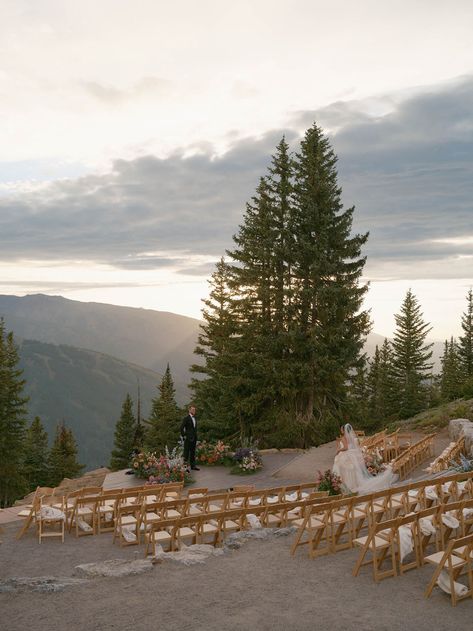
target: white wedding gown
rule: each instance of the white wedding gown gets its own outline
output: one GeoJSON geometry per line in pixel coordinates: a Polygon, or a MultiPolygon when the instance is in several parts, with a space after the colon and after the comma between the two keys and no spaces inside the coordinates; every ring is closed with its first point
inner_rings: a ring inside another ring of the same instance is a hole
{"type": "MultiPolygon", "coordinates": [[[[397,477],[393,472],[389,464],[385,471],[376,476],[371,475],[367,469],[364,460],[362,452],[355,434],[350,425],[346,425],[345,429],[348,445],[348,450],[340,451],[335,457],[333,468],[333,472],[340,477],[343,483],[349,490],[360,494],[372,492],[390,487],[396,481],[397,477]]],[[[343,442],[339,445],[343,447],[343,442]]]]}

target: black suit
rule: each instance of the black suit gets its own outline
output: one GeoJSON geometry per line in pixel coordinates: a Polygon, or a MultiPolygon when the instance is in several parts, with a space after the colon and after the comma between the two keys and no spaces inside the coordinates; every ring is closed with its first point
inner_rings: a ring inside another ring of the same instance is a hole
{"type": "Polygon", "coordinates": [[[184,439],[184,459],[192,468],[196,466],[195,457],[197,438],[197,420],[195,423],[195,427],[191,416],[187,415],[183,420],[181,424],[181,430],[180,428],[181,435],[184,439]]]}

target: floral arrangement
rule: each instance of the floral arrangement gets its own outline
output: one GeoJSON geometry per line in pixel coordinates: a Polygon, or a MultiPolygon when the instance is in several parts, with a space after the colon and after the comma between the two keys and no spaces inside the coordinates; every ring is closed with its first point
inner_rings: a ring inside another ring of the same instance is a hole
{"type": "Polygon", "coordinates": [[[196,458],[198,463],[204,465],[223,465],[228,464],[231,460],[230,448],[223,441],[219,440],[215,443],[204,441],[198,441],[196,449],[196,458]]]}
{"type": "Polygon", "coordinates": [[[329,469],[322,473],[320,470],[317,471],[316,478],[317,491],[328,491],[328,495],[331,496],[340,494],[342,487],[342,481],[340,477],[329,469]]]}
{"type": "Polygon", "coordinates": [[[147,479],[149,484],[159,484],[169,482],[184,482],[184,484],[190,483],[192,479],[183,459],[181,447],[177,446],[170,453],[166,446],[165,454],[158,456],[153,452],[141,452],[133,458],[132,465],[135,475],[140,478],[147,479]]]}
{"type": "Polygon", "coordinates": [[[234,466],[232,469],[232,473],[240,474],[241,475],[254,473],[262,468],[263,466],[262,458],[258,450],[255,446],[250,447],[243,447],[236,450],[233,456],[234,466]]]}
{"type": "Polygon", "coordinates": [[[383,461],[382,457],[379,451],[372,452],[364,451],[363,449],[363,455],[365,464],[368,471],[371,475],[375,476],[381,473],[386,470],[386,465],[383,461]]]}
{"type": "Polygon", "coordinates": [[[460,454],[460,463],[452,462],[450,468],[458,472],[468,472],[473,471],[473,459],[469,459],[462,454],[460,454]]]}

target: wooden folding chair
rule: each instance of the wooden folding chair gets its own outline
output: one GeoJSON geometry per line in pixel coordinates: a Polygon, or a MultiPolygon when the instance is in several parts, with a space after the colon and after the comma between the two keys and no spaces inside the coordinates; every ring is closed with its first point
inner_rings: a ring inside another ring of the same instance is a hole
{"type": "Polygon", "coordinates": [[[64,501],[58,502],[56,497],[52,496],[44,496],[40,497],[36,505],[37,509],[35,519],[38,537],[38,542],[41,544],[44,538],[60,537],[63,544],[64,542],[66,515],[64,501]]]}
{"type": "Polygon", "coordinates": [[[123,504],[117,506],[117,509],[115,517],[115,524],[113,538],[113,544],[118,539],[120,547],[132,545],[137,545],[139,542],[139,533],[138,528],[140,521],[140,517],[141,507],[138,505],[131,505],[123,504]]]}
{"type": "Polygon", "coordinates": [[[430,596],[439,578],[442,571],[447,571],[449,579],[449,586],[452,606],[456,606],[457,602],[465,598],[473,597],[473,580],[472,569],[473,547],[473,535],[469,535],[465,537],[450,541],[445,551],[441,551],[427,557],[425,560],[436,567],[434,574],[424,594],[427,599],[430,596]],[[466,572],[468,581],[468,588],[461,594],[457,593],[456,579],[458,578],[461,572],[466,572]]]}
{"type": "Polygon", "coordinates": [[[354,526],[353,513],[354,498],[348,497],[332,502],[330,513],[330,525],[331,547],[333,552],[351,548],[353,545],[353,530],[354,526]]]}
{"type": "Polygon", "coordinates": [[[168,520],[160,520],[152,523],[151,528],[145,539],[145,557],[156,554],[156,546],[159,545],[162,547],[167,546],[169,552],[175,550],[175,544],[176,530],[180,520],[172,519],[168,520]]]}
{"type": "Polygon", "coordinates": [[[449,540],[458,538],[462,535],[463,511],[463,502],[452,502],[448,504],[439,504],[439,510],[440,540],[442,550],[446,548],[449,540]],[[452,522],[458,523],[458,526],[452,525],[452,522]]]}
{"type": "Polygon", "coordinates": [[[373,576],[376,583],[385,578],[397,575],[396,544],[396,533],[400,519],[394,519],[376,523],[371,527],[367,536],[354,539],[353,543],[361,548],[360,554],[352,574],[357,577],[362,565],[372,564],[373,576]],[[389,555],[390,559],[390,567],[385,570],[380,569],[382,565],[387,559],[389,555]],[[368,553],[371,553],[371,558],[367,559],[368,553]]]}
{"type": "Polygon", "coordinates": [[[69,533],[74,525],[75,529],[75,537],[92,535],[96,534],[96,517],[97,513],[96,506],[99,500],[99,496],[95,495],[89,496],[77,496],[74,505],[69,521],[69,533]]]}
{"type": "Polygon", "coordinates": [[[430,545],[434,545],[437,552],[440,548],[440,528],[439,506],[432,506],[432,507],[420,510],[416,514],[418,522],[418,526],[417,530],[419,542],[419,552],[422,564],[424,563],[424,560],[427,555],[428,548],[430,545]]]}
{"type": "Polygon", "coordinates": [[[409,570],[421,567],[423,563],[423,559],[420,547],[420,541],[418,529],[419,525],[418,518],[418,514],[412,513],[407,515],[400,517],[398,522],[397,529],[395,534],[398,553],[399,570],[399,574],[402,575],[409,570]],[[411,538],[412,542],[412,553],[404,555],[404,551],[402,541],[402,536],[411,538]],[[406,560],[410,558],[412,560],[406,560]]]}
{"type": "Polygon", "coordinates": [[[308,545],[309,558],[313,558],[327,554],[332,551],[331,528],[331,523],[330,519],[332,502],[320,503],[310,504],[306,507],[303,518],[293,524],[299,526],[291,550],[291,555],[294,556],[297,548],[302,545],[308,545]]]}

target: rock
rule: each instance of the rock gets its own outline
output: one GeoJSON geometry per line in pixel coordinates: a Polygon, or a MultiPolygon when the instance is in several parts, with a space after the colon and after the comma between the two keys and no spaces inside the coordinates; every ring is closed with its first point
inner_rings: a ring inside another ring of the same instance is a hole
{"type": "Polygon", "coordinates": [[[115,559],[94,563],[83,564],[75,567],[73,574],[84,577],[120,577],[140,574],[151,570],[153,566],[151,559],[139,559],[131,560],[115,559]]]}
{"type": "Polygon", "coordinates": [[[466,455],[472,458],[473,454],[473,423],[472,423],[467,427],[463,426],[463,433],[465,437],[465,445],[466,455]]]}
{"type": "Polygon", "coordinates": [[[198,564],[203,564],[210,556],[220,556],[224,554],[223,548],[215,548],[211,545],[205,544],[195,544],[197,545],[183,546],[180,551],[170,552],[165,552],[161,550],[157,552],[154,558],[154,562],[165,561],[171,561],[188,566],[198,564]]]}
{"type": "Polygon", "coordinates": [[[473,427],[473,423],[467,419],[453,419],[449,421],[449,435],[451,440],[456,441],[460,438],[465,428],[469,427],[473,427]]]}
{"type": "Polygon", "coordinates": [[[288,536],[295,533],[298,529],[297,526],[290,526],[283,528],[279,528],[274,531],[274,536],[277,537],[288,536]]]}
{"type": "Polygon", "coordinates": [[[38,591],[39,592],[58,592],[63,591],[67,587],[80,585],[88,582],[82,579],[67,577],[41,576],[43,577],[21,577],[9,578],[0,582],[0,592],[38,591]]]}

